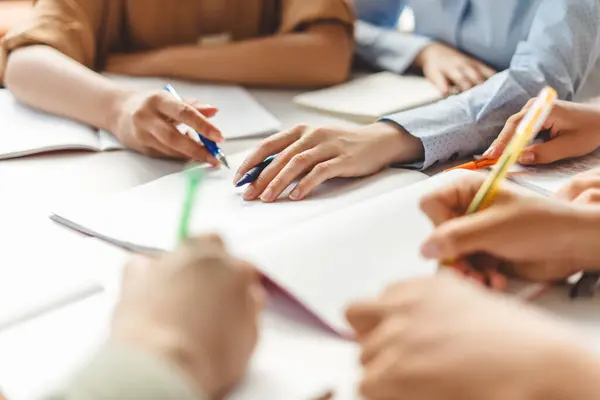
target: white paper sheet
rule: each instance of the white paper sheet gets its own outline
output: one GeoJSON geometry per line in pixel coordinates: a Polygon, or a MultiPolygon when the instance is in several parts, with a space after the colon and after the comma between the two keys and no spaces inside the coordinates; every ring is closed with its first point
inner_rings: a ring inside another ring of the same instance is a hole
{"type": "MultiPolygon", "coordinates": [[[[307,219],[313,218],[415,182],[426,179],[426,175],[414,171],[391,169],[363,179],[334,180],[323,185],[308,199],[295,203],[285,198],[269,205],[259,201],[247,202],[242,199],[242,190],[233,188],[233,173],[246,154],[231,156],[232,170],[208,170],[203,185],[197,195],[190,230],[193,234],[212,232],[220,233],[233,245],[252,240],[307,219]]],[[[182,173],[173,174],[109,198],[86,202],[79,199],[55,211],[55,219],[72,227],[133,249],[172,249],[176,242],[177,228],[184,196],[186,180],[182,173]]]]}
{"type": "Polygon", "coordinates": [[[95,150],[100,150],[100,145],[98,137],[94,129],[74,121],[40,112],[19,103],[7,89],[1,89],[0,94],[0,159],[18,157],[42,152],[72,149],[95,150]]]}
{"type": "Polygon", "coordinates": [[[552,164],[528,167],[519,165],[515,166],[511,172],[510,179],[519,184],[547,195],[554,194],[563,186],[568,183],[571,178],[577,174],[600,166],[600,149],[592,154],[576,159],[566,160],[552,164]]]}
{"type": "Polygon", "coordinates": [[[350,333],[344,317],[345,310],[349,303],[357,299],[376,297],[390,284],[411,278],[430,275],[437,269],[437,263],[423,260],[419,252],[420,245],[432,230],[432,225],[419,208],[419,200],[425,194],[469,173],[465,171],[456,171],[440,175],[426,181],[396,190],[295,226],[264,239],[252,241],[240,249],[241,255],[253,261],[260,270],[290,293],[328,325],[339,333],[350,333]]]}

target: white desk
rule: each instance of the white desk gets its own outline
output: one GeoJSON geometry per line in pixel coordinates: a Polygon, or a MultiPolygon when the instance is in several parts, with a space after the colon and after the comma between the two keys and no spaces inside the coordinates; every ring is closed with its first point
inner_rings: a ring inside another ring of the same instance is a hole
{"type": "MultiPolygon", "coordinates": [[[[74,232],[53,223],[46,216],[54,204],[75,199],[103,195],[135,186],[179,170],[181,163],[151,159],[128,152],[122,151],[109,153],[63,153],[12,160],[0,161],[0,187],[2,191],[0,214],[0,240],[5,244],[0,265],[0,289],[18,286],[28,279],[40,277],[46,283],[61,278],[48,271],[61,271],[64,264],[79,266],[93,276],[116,276],[118,269],[104,270],[87,262],[91,258],[101,263],[104,252],[110,253],[109,245],[99,244],[92,258],[80,244],[89,240],[74,232]]],[[[0,333],[0,386],[16,399],[27,399],[54,384],[88,356],[104,338],[114,296],[99,294],[88,299],[35,319],[0,333]]],[[[304,365],[306,369],[335,370],[334,384],[351,379],[357,373],[354,364],[357,349],[351,344],[269,312],[265,316],[263,324],[264,339],[261,346],[282,346],[283,360],[272,360],[283,364],[282,370],[287,365],[304,365]]],[[[296,108],[291,103],[294,92],[254,90],[252,94],[289,128],[298,123],[308,123],[314,125],[352,125],[348,122],[296,108]]],[[[561,297],[549,295],[543,300],[545,304],[578,323],[594,336],[600,339],[600,312],[592,319],[591,314],[600,307],[600,302],[571,305],[561,297]]],[[[255,146],[260,140],[232,141],[224,145],[225,153],[232,153],[255,146]]],[[[294,399],[294,393],[287,393],[285,399],[294,399]]]]}

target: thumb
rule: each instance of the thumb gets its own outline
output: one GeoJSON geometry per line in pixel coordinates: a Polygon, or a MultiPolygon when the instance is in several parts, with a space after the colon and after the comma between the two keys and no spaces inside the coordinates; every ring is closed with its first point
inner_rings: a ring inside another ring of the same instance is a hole
{"type": "Polygon", "coordinates": [[[444,260],[457,259],[479,252],[487,252],[494,244],[498,234],[496,225],[498,224],[494,216],[496,208],[483,211],[470,215],[451,220],[439,226],[427,240],[421,245],[421,252],[423,256],[428,259],[444,260]]]}
{"type": "Polygon", "coordinates": [[[523,151],[519,159],[519,163],[526,165],[547,164],[565,159],[583,156],[595,150],[586,139],[587,138],[574,134],[562,134],[546,142],[530,146],[523,151]]]}
{"type": "Polygon", "coordinates": [[[497,138],[483,155],[486,158],[490,159],[499,158],[514,135],[518,126],[535,101],[536,99],[532,97],[519,112],[508,118],[501,132],[497,138]]]}

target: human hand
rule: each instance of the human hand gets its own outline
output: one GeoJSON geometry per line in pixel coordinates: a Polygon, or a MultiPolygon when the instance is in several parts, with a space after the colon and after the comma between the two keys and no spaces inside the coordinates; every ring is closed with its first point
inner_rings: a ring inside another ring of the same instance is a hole
{"type": "Polygon", "coordinates": [[[564,186],[555,194],[557,198],[584,204],[600,204],[600,167],[598,167],[576,175],[564,186]]]}
{"type": "Polygon", "coordinates": [[[187,374],[200,390],[211,398],[218,398],[224,395],[243,375],[257,340],[257,321],[264,299],[264,293],[255,270],[247,263],[229,255],[220,239],[215,236],[205,236],[189,240],[173,252],[153,258],[138,256],[127,267],[120,301],[116,309],[112,326],[112,340],[135,346],[175,364],[187,374]]]}
{"type": "Polygon", "coordinates": [[[361,360],[364,370],[360,391],[365,400],[392,400],[459,399],[463,400],[546,399],[592,399],[598,396],[598,385],[593,377],[599,366],[600,361],[578,346],[579,338],[565,326],[533,308],[476,286],[447,272],[432,277],[416,279],[391,286],[378,298],[352,304],[347,311],[347,319],[354,330],[361,347],[361,360]]]}
{"type": "Polygon", "coordinates": [[[507,263],[504,268],[513,274],[526,279],[540,281],[550,281],[565,278],[578,271],[598,267],[600,263],[600,252],[595,242],[600,232],[600,212],[535,195],[513,184],[505,184],[491,206],[474,214],[463,215],[486,177],[481,174],[474,174],[424,197],[421,202],[421,208],[434,224],[436,228],[422,246],[421,251],[426,258],[441,260],[452,259],[464,259],[473,255],[486,255],[507,263]]]}
{"type": "MultiPolygon", "coordinates": [[[[519,158],[520,163],[526,165],[547,164],[569,158],[581,157],[590,153],[600,147],[600,109],[598,105],[574,103],[565,101],[556,101],[549,116],[543,125],[540,131],[549,131],[549,140],[543,143],[534,144],[524,149],[519,158]]],[[[500,157],[516,131],[517,127],[536,99],[531,99],[520,112],[509,118],[500,134],[484,154],[485,158],[496,158],[500,157]]]]}
{"type": "Polygon", "coordinates": [[[176,128],[177,124],[184,123],[191,127],[204,136],[216,142],[221,142],[223,138],[220,132],[208,119],[218,112],[217,108],[195,101],[181,102],[164,92],[128,92],[123,95],[117,107],[111,130],[121,143],[127,147],[145,154],[158,157],[166,157],[207,162],[214,166],[219,166],[219,161],[209,153],[205,147],[191,138],[180,133],[176,128]]]}
{"type": "Polygon", "coordinates": [[[369,175],[378,171],[394,161],[406,161],[423,158],[423,149],[421,141],[390,123],[379,123],[352,129],[326,128],[312,129],[306,126],[299,126],[266,139],[240,166],[233,182],[238,180],[247,172],[269,156],[278,154],[273,161],[248,188],[244,194],[245,200],[254,200],[260,197],[261,201],[270,202],[276,200],[286,188],[302,175],[307,174],[299,182],[290,194],[291,200],[300,200],[306,197],[312,190],[325,181],[337,177],[353,177],[369,175]]]}
{"type": "Polygon", "coordinates": [[[493,69],[481,62],[453,48],[438,42],[432,42],[421,51],[415,59],[414,66],[422,69],[424,76],[438,87],[443,94],[448,95],[453,86],[457,87],[462,91],[468,90],[484,82],[496,73],[493,69]]]}

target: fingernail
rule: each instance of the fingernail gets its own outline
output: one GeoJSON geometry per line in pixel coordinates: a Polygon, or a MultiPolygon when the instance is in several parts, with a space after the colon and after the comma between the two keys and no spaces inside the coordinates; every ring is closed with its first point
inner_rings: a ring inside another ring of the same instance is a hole
{"type": "Polygon", "coordinates": [[[422,246],[421,250],[422,254],[425,258],[432,259],[441,259],[441,255],[442,256],[440,247],[434,241],[430,240],[427,240],[422,246]]]}
{"type": "Polygon", "coordinates": [[[239,172],[236,172],[235,176],[234,174],[233,183],[236,184],[237,184],[237,183],[241,178],[241,176],[239,172]]]}
{"type": "Polygon", "coordinates": [[[532,152],[525,152],[520,155],[519,160],[520,163],[529,164],[534,162],[535,160],[535,154],[532,152]]]}
{"type": "Polygon", "coordinates": [[[295,187],[291,193],[290,192],[289,198],[292,200],[298,200],[300,194],[300,190],[296,187],[296,189],[295,187]]]}
{"type": "Polygon", "coordinates": [[[495,150],[494,147],[489,147],[483,154],[482,156],[485,158],[489,157],[494,150],[495,150]]]}
{"type": "Polygon", "coordinates": [[[244,198],[248,199],[252,198],[252,196],[254,193],[254,187],[251,185],[245,190],[244,194],[244,198]]]}
{"type": "Polygon", "coordinates": [[[262,200],[266,202],[271,201],[271,197],[273,196],[273,191],[269,186],[264,192],[261,197],[261,201],[262,200]]]}

